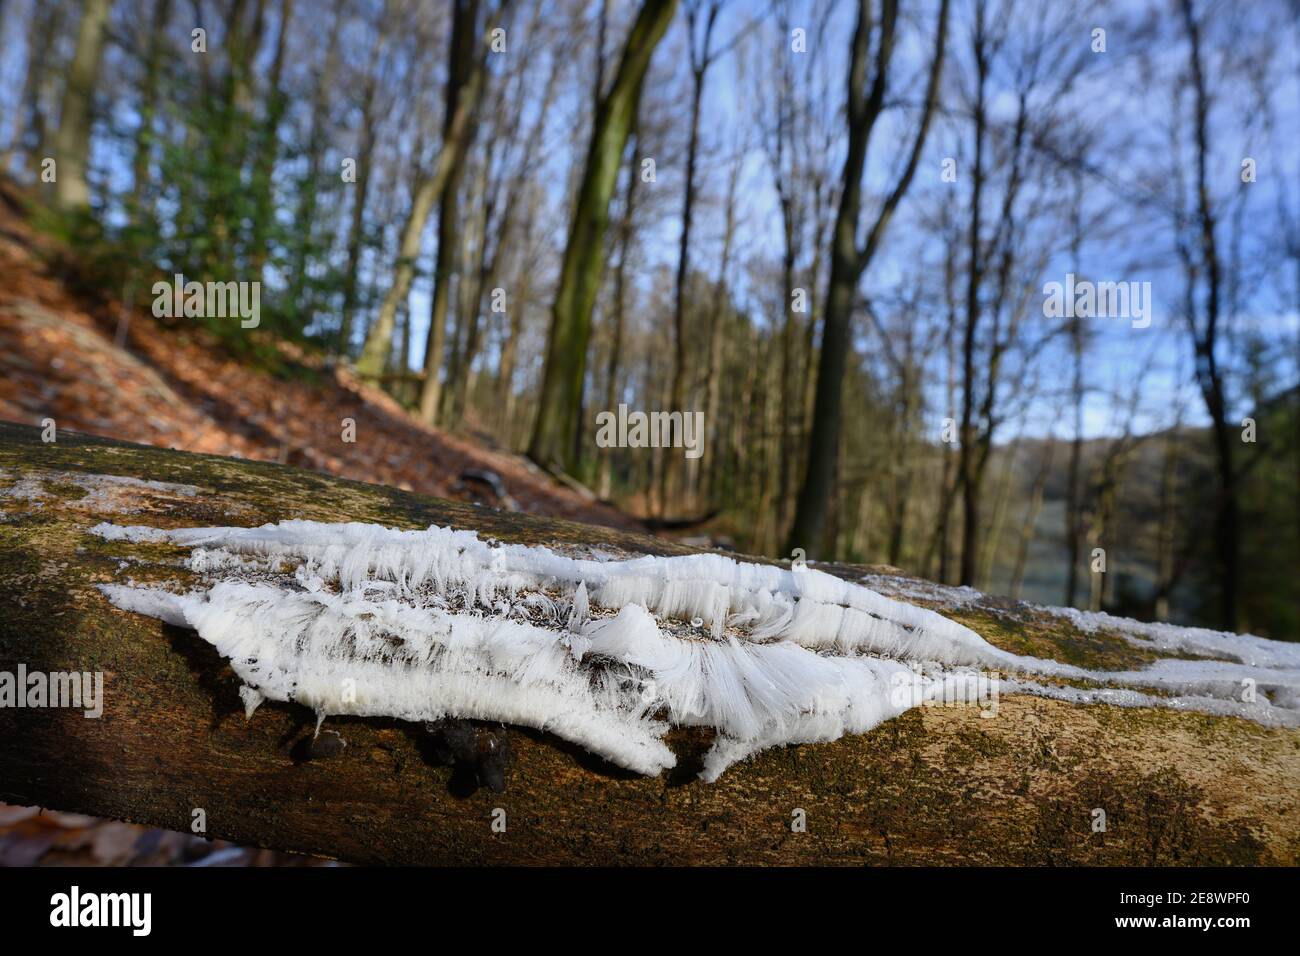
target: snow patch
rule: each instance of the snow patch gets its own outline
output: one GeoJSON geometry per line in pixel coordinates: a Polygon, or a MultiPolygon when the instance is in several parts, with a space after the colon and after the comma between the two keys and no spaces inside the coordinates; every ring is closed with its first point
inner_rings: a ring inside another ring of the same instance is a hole
{"type": "Polygon", "coordinates": [[[937,602],[951,608],[959,608],[978,603],[984,596],[980,591],[968,586],[951,586],[902,576],[874,573],[867,573],[860,578],[861,582],[873,589],[899,599],[937,602]]]}
{"type": "Polygon", "coordinates": [[[1247,634],[1236,634],[1201,628],[1179,626],[1161,622],[1146,623],[1101,612],[1082,611],[1077,609],[1041,607],[1041,611],[1069,620],[1076,628],[1089,633],[1104,630],[1115,632],[1136,645],[1171,653],[1188,653],[1206,657],[1227,658],[1252,666],[1270,668],[1300,668],[1300,644],[1274,641],[1247,634]]]}

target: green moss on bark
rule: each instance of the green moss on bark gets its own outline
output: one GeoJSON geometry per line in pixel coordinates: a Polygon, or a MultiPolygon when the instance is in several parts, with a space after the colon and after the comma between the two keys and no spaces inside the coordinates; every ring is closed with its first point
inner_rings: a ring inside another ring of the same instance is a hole
{"type": "MultiPolygon", "coordinates": [[[[105,717],[94,721],[68,710],[0,710],[0,781],[0,799],[189,830],[194,808],[205,809],[209,836],[366,862],[417,863],[1129,864],[1296,863],[1300,841],[1300,734],[1231,719],[1164,710],[1087,707],[1028,697],[1003,697],[991,720],[968,708],[921,708],[867,733],[824,744],[771,749],[731,769],[713,786],[692,776],[709,737],[701,731],[672,731],[682,767],[655,779],[626,774],[546,734],[512,729],[508,792],[454,793],[451,770],[435,762],[423,729],[391,720],[330,719],[349,746],[327,761],[297,759],[294,746],[314,727],[314,715],[298,705],[266,704],[247,722],[238,696],[239,680],[214,650],[191,633],[112,608],[94,586],[127,574],[139,580],[183,580],[180,548],[101,541],[86,530],[101,519],[178,526],[219,522],[250,525],[290,518],[377,521],[406,528],[448,523],[507,541],[641,553],[678,553],[687,549],[623,532],[476,508],[277,466],[129,446],[66,434],[44,446],[35,430],[0,424],[0,468],[10,473],[97,473],[195,485],[194,498],[137,488],[129,491],[135,515],[96,514],[70,492],[33,503],[7,499],[1,524],[0,666],[105,672],[105,717]],[[491,831],[493,809],[506,810],[507,832],[491,831]],[[806,813],[807,833],[790,830],[795,809],[806,813]],[[1107,813],[1108,830],[1094,833],[1092,810],[1107,813]]],[[[983,609],[952,613],[1001,647],[1109,669],[1141,664],[1129,643],[1075,632],[1065,620],[1024,620],[983,609]]]]}

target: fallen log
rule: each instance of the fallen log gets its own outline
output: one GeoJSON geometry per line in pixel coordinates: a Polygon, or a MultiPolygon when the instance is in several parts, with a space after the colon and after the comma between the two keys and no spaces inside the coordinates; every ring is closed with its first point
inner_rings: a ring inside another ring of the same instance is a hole
{"type": "MultiPolygon", "coordinates": [[[[87,532],[102,522],[160,527],[251,526],[291,519],[371,522],[399,529],[450,526],[506,542],[664,555],[689,553],[671,542],[608,529],[479,508],[270,464],[201,456],[62,433],[45,444],[39,430],[0,422],[0,673],[102,672],[102,716],[90,719],[74,707],[0,708],[0,801],[110,817],[235,841],[365,863],[550,864],[1295,864],[1300,853],[1300,731],[1168,708],[1086,705],[1017,694],[1002,697],[993,720],[974,707],[919,707],[859,736],[761,751],[709,784],[695,778],[708,735],[688,728],[669,731],[679,766],[656,777],[625,772],[547,733],[522,729],[433,729],[386,718],[330,717],[315,737],[316,715],[302,705],[268,702],[246,720],[239,676],[194,632],[113,607],[96,586],[113,581],[156,582],[176,579],[185,553],[171,544],[106,540],[87,532]],[[448,751],[472,751],[499,733],[509,737],[503,792],[465,780],[463,763],[447,765],[448,751]]],[[[1080,629],[1067,619],[989,597],[953,602],[936,589],[917,597],[1004,649],[1104,670],[1132,669],[1152,660],[1150,651],[1114,632],[1080,629]]],[[[897,573],[842,564],[820,567],[852,581],[873,570],[881,581],[897,573]]]]}

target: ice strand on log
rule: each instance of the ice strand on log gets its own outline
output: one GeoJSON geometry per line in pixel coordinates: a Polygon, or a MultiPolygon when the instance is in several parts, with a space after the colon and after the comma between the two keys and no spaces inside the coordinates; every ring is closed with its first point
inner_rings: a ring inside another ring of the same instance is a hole
{"type": "Polygon", "coordinates": [[[1272,723],[1300,723],[1300,668],[1254,667],[1220,661],[1159,660],[1146,671],[1106,673],[1002,651],[956,621],[814,569],[789,570],[710,554],[606,560],[565,556],[547,548],[486,542],[472,532],[436,527],[414,532],[361,523],[285,522],[260,527],[167,529],[100,524],[91,531],[109,540],[174,544],[191,549],[187,567],[209,586],[184,593],[114,584],[100,586],[115,605],[193,629],[228,659],[243,681],[249,713],[264,699],[300,702],[325,714],[383,715],[417,722],[452,717],[498,720],[548,731],[629,770],[654,775],[677,762],[662,738],[669,725],[710,727],[717,734],[700,776],[712,782],[731,764],[770,746],[834,740],[846,733],[862,733],[924,702],[950,699],[983,670],[1153,688],[1170,697],[1127,691],[1096,692],[1020,679],[1008,685],[1017,690],[1077,700],[1208,709],[1272,723]],[[1244,679],[1257,681],[1261,700],[1249,704],[1232,696],[1244,679]]]}

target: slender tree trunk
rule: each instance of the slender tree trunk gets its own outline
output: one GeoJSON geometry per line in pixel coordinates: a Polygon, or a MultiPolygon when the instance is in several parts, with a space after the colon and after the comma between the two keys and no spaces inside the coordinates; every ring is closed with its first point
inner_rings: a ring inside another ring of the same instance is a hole
{"type": "MultiPolygon", "coordinates": [[[[942,464],[941,489],[938,515],[924,563],[927,573],[934,566],[937,551],[937,581],[946,584],[949,580],[950,533],[951,513],[959,482],[959,472],[957,468],[957,457],[946,435],[941,432],[942,464]]],[[[956,368],[957,311],[955,289],[956,278],[955,257],[956,236],[949,235],[944,263],[944,292],[947,311],[945,409],[951,417],[956,406],[957,379],[956,368]]],[[[948,221],[945,213],[945,228],[948,221]]]]}
{"type": "Polygon", "coordinates": [[[597,112],[592,137],[567,242],[554,303],[536,422],[529,450],[530,457],[543,467],[574,470],[591,322],[602,268],[609,202],[616,182],[619,164],[638,109],[644,78],[654,51],[672,19],[678,0],[645,0],[631,30],[611,86],[597,112]]]}
{"type": "Polygon", "coordinates": [[[983,542],[978,569],[979,579],[984,590],[990,590],[992,586],[995,554],[1005,523],[1006,511],[1014,470],[1014,462],[1019,449],[1020,437],[1018,436],[1005,450],[1005,458],[1001,472],[997,480],[993,514],[986,530],[986,536],[983,542]]]}
{"type": "MultiPolygon", "coordinates": [[[[47,74],[53,73],[53,67],[48,58],[28,56],[23,85],[15,111],[8,141],[0,157],[0,171],[8,172],[15,153],[26,148],[27,167],[37,171],[46,128],[41,94],[47,74]],[[33,141],[28,148],[26,142],[29,138],[33,141]]],[[[65,10],[62,4],[50,4],[33,10],[27,31],[26,42],[28,49],[53,49],[53,39],[58,33],[65,10]]]]}
{"type": "Polygon", "coordinates": [[[140,92],[139,122],[133,146],[131,207],[134,220],[138,225],[153,218],[152,207],[146,212],[147,198],[146,193],[154,136],[153,125],[156,116],[163,51],[162,31],[170,21],[171,0],[154,0],[144,74],[140,92]]]}
{"type": "MultiPolygon", "coordinates": [[[[803,383],[802,393],[798,396],[799,406],[798,424],[801,440],[799,446],[801,460],[806,460],[811,433],[814,410],[818,355],[816,345],[816,331],[820,316],[820,304],[815,291],[820,280],[823,258],[823,250],[828,244],[828,236],[820,232],[814,242],[814,253],[808,272],[808,287],[809,309],[804,328],[802,377],[803,383]]],[[[813,215],[813,223],[820,222],[820,212],[813,215]]]]}
{"type": "Polygon", "coordinates": [[[1066,607],[1074,607],[1077,597],[1080,545],[1081,506],[1080,495],[1080,477],[1083,442],[1083,409],[1084,393],[1081,319],[1075,318],[1071,325],[1071,338],[1074,363],[1073,392],[1074,422],[1067,473],[1065,512],[1065,547],[1067,554],[1065,601],[1066,607]]]}
{"type": "Polygon", "coordinates": [[[412,390],[408,376],[410,371],[411,321],[409,301],[399,310],[398,329],[399,348],[396,357],[390,357],[390,373],[395,376],[391,391],[405,407],[410,405],[412,390]]]}
{"type": "Polygon", "coordinates": [[[962,585],[974,586],[978,551],[980,477],[975,464],[975,427],[973,417],[975,401],[975,347],[980,315],[979,293],[983,270],[981,250],[981,209],[984,172],[983,163],[986,117],[985,102],[988,66],[983,27],[985,10],[977,4],[973,48],[977,77],[976,101],[974,108],[974,158],[972,174],[972,192],[968,244],[969,252],[965,329],[963,339],[963,397],[959,464],[963,501],[963,533],[959,580],[962,585]]]}
{"type": "Polygon", "coordinates": [[[1033,540],[1037,519],[1041,511],[1046,484],[1050,475],[1055,446],[1054,439],[1049,438],[1046,442],[1031,488],[1030,498],[1020,532],[1016,558],[1009,595],[1014,599],[1019,600],[1022,590],[1027,564],[1029,548],[1033,540]]]}
{"type": "MultiPolygon", "coordinates": [[[[605,409],[616,413],[620,395],[619,374],[626,306],[627,265],[635,229],[636,191],[640,178],[635,169],[630,169],[627,176],[623,213],[619,231],[619,261],[615,273],[614,301],[610,317],[611,329],[605,379],[605,409]]],[[[597,492],[605,500],[611,495],[613,449],[603,449],[598,468],[597,492]]]]}
{"type": "Polygon", "coordinates": [[[716,501],[718,472],[725,459],[719,452],[718,445],[722,434],[718,425],[722,372],[722,343],[730,302],[728,281],[735,223],[736,194],[741,162],[733,162],[728,181],[723,242],[710,319],[708,360],[708,372],[705,383],[706,403],[706,432],[709,437],[708,494],[711,501],[716,501]]]}
{"type": "Polygon", "coordinates": [[[892,53],[897,13],[897,0],[885,0],[872,90],[865,94],[868,46],[872,30],[870,0],[860,0],[849,71],[849,136],[841,197],[834,232],[823,335],[806,474],[800,491],[787,550],[803,546],[811,557],[821,553],[828,505],[834,490],[840,444],[843,380],[848,354],[851,350],[850,325],[858,279],[875,254],[889,222],[916,172],[937,99],[946,35],[949,0],[941,4],[922,117],[907,164],[885,200],[860,251],[856,244],[863,171],[873,125],[883,108],[887,75],[892,53]]]}
{"type": "MultiPolygon", "coordinates": [[[[690,242],[694,214],[701,108],[708,70],[712,60],[711,39],[720,4],[710,3],[706,18],[702,52],[697,54],[695,47],[695,21],[698,14],[695,5],[688,7],[688,41],[690,48],[692,87],[682,218],[675,283],[673,328],[674,332],[674,360],[669,410],[687,414],[687,397],[686,393],[687,365],[686,299],[689,276],[690,242]]],[[[676,500],[680,485],[680,470],[677,459],[670,458],[669,467],[664,470],[661,497],[667,500],[676,500]]]]}
{"type": "MultiPolygon", "coordinates": [[[[248,3],[244,0],[232,0],[226,20],[226,36],[223,41],[226,57],[226,70],[221,79],[219,91],[214,94],[217,113],[214,130],[206,139],[210,162],[216,167],[242,176],[247,143],[247,132],[241,114],[249,99],[251,65],[255,58],[265,0],[258,3],[251,31],[245,22],[248,3]]],[[[233,224],[230,189],[211,189],[206,198],[204,214],[209,234],[200,265],[206,273],[215,274],[228,270],[235,260],[237,219],[233,224]]],[[[199,58],[205,69],[209,58],[205,54],[199,58]]]]}
{"type": "Polygon", "coordinates": [[[456,270],[461,224],[458,220],[458,199],[460,172],[459,166],[453,173],[442,194],[438,230],[438,244],[424,360],[424,377],[420,393],[419,413],[421,420],[428,424],[434,424],[440,404],[442,384],[440,376],[442,366],[452,279],[456,270]]]}
{"type": "Polygon", "coordinates": [[[1197,168],[1197,217],[1201,262],[1205,285],[1203,326],[1198,330],[1195,316],[1191,317],[1198,381],[1211,419],[1219,490],[1219,503],[1215,524],[1215,534],[1220,570],[1220,623],[1225,630],[1236,630],[1239,624],[1238,592],[1239,588],[1239,503],[1233,452],[1234,435],[1227,419],[1226,394],[1217,354],[1221,305],[1222,268],[1216,240],[1216,217],[1212,205],[1207,171],[1210,150],[1208,124],[1210,101],[1200,50],[1200,28],[1195,18],[1191,0],[1182,0],[1182,12],[1190,43],[1190,62],[1193,85],[1197,168]]]}
{"type": "MultiPolygon", "coordinates": [[[[450,107],[444,119],[444,136],[431,172],[417,181],[408,216],[403,229],[390,285],[375,321],[370,329],[357,366],[359,373],[367,377],[377,377],[382,370],[390,347],[393,326],[398,304],[408,295],[425,225],[434,204],[439,201],[455,168],[459,166],[471,131],[471,117],[485,81],[485,52],[479,50],[473,39],[467,40],[453,28],[452,59],[462,47],[473,51],[473,66],[466,75],[454,71],[448,78],[447,100],[450,107]]],[[[453,0],[455,8],[454,23],[463,25],[470,17],[467,9],[473,9],[472,23],[477,21],[478,0],[453,0]]]]}
{"type": "Polygon", "coordinates": [[[1181,407],[1175,423],[1166,436],[1162,467],[1159,499],[1160,517],[1157,539],[1157,591],[1154,606],[1154,615],[1157,620],[1167,620],[1170,613],[1170,601],[1175,573],[1174,547],[1177,518],[1177,492],[1178,445],[1181,427],[1181,407]]]}
{"type": "Polygon", "coordinates": [[[111,0],[85,0],[75,49],[69,69],[55,143],[57,170],[55,195],[57,203],[66,211],[88,210],[90,201],[88,173],[94,92],[98,74],[111,0]]]}
{"type": "Polygon", "coordinates": [[[797,465],[795,460],[794,423],[796,413],[793,387],[795,313],[793,307],[793,295],[795,288],[795,262],[797,238],[791,214],[787,214],[786,242],[782,271],[784,291],[784,320],[780,331],[781,343],[779,398],[780,404],[777,414],[778,430],[775,440],[779,448],[776,520],[779,535],[786,530],[790,512],[790,503],[797,465]]]}
{"type": "MultiPolygon", "coordinates": [[[[274,206],[273,176],[278,150],[278,132],[288,101],[281,85],[288,36],[293,18],[294,0],[283,0],[275,50],[266,90],[266,113],[253,170],[254,210],[253,232],[249,262],[250,273],[260,281],[267,260],[274,206]]],[[[302,195],[304,203],[310,203],[305,210],[300,207],[297,223],[298,258],[290,278],[291,303],[296,315],[300,311],[306,248],[310,245],[321,150],[319,131],[324,121],[324,91],[329,86],[332,63],[336,56],[339,30],[331,30],[324,72],[313,104],[312,131],[307,148],[309,163],[308,181],[302,195]]]]}
{"type": "Polygon", "coordinates": [[[467,204],[478,212],[471,224],[466,217],[462,222],[462,245],[459,273],[456,329],[447,376],[447,386],[442,396],[438,415],[444,428],[454,428],[459,424],[466,410],[471,388],[472,366],[479,348],[482,295],[488,279],[490,248],[488,233],[491,223],[493,202],[489,197],[489,159],[475,165],[474,186],[467,204]]]}
{"type": "MultiPolygon", "coordinates": [[[[498,406],[502,411],[502,422],[508,435],[512,437],[515,433],[514,414],[516,398],[513,386],[519,343],[523,333],[525,310],[532,293],[532,263],[526,260],[522,264],[517,292],[509,306],[509,329],[508,336],[502,347],[498,377],[498,406]]],[[[526,253],[531,248],[537,205],[536,193],[533,193],[521,241],[521,247],[526,253]]],[[[514,448],[513,439],[509,447],[514,448]]]]}
{"type": "MultiPolygon", "coordinates": [[[[309,157],[307,176],[299,195],[299,203],[295,220],[297,232],[290,277],[291,305],[303,329],[309,326],[315,318],[315,297],[307,291],[307,276],[309,256],[316,251],[315,227],[322,174],[321,166],[324,156],[330,98],[333,94],[338,60],[338,38],[341,31],[342,4],[341,0],[335,8],[334,23],[321,72],[314,92],[307,149],[309,157]]],[[[363,137],[367,135],[364,126],[371,121],[365,114],[370,108],[368,103],[363,106],[363,137]]],[[[374,81],[368,77],[366,97],[371,97],[374,81]]],[[[366,172],[358,170],[358,178],[365,176],[366,172]]],[[[354,157],[360,163],[363,157],[354,157]]],[[[369,145],[362,143],[363,150],[369,145]]],[[[369,155],[363,159],[368,163],[369,155]]]]}
{"type": "Polygon", "coordinates": [[[376,137],[375,132],[374,102],[377,84],[372,79],[368,80],[362,109],[360,140],[356,164],[356,175],[347,244],[347,263],[343,281],[343,291],[337,350],[340,355],[347,356],[350,350],[358,303],[359,278],[358,274],[363,244],[365,215],[369,197],[371,178],[371,164],[376,137]]]}

